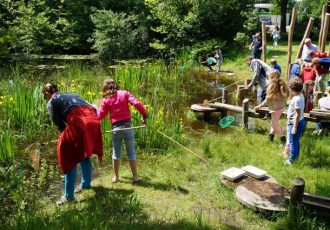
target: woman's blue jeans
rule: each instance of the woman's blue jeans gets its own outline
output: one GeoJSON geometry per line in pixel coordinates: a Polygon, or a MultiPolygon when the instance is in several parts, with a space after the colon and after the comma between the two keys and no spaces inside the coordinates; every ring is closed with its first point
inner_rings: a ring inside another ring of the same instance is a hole
{"type": "MultiPolygon", "coordinates": [[[[81,187],[84,188],[90,188],[91,186],[92,168],[92,164],[90,158],[86,158],[80,162],[82,179],[81,180],[81,187]]],[[[76,180],[76,176],[77,166],[74,167],[74,168],[70,170],[66,175],[65,173],[65,183],[64,196],[69,200],[73,200],[74,198],[74,189],[76,180]]]]}
{"type": "Polygon", "coordinates": [[[300,151],[300,139],[302,135],[302,133],[306,125],[306,121],[303,119],[298,122],[298,124],[296,134],[292,135],[293,124],[289,124],[288,128],[289,130],[290,149],[290,156],[289,158],[290,162],[294,162],[293,161],[298,159],[300,151]]]}

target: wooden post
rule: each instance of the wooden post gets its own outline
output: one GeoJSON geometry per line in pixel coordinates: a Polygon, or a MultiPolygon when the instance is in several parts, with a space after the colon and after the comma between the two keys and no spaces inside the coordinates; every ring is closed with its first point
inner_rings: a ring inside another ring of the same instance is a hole
{"type": "Polygon", "coordinates": [[[323,5],[322,9],[321,22],[319,36],[318,47],[321,47],[322,42],[323,34],[324,25],[325,15],[327,12],[327,5],[323,5]]]}
{"type": "Polygon", "coordinates": [[[287,69],[286,78],[288,81],[290,73],[288,70],[290,69],[291,60],[292,50],[292,39],[294,30],[294,26],[296,21],[297,15],[297,11],[295,7],[292,10],[292,14],[290,26],[288,38],[288,47],[287,64],[287,69]]]}
{"type": "Polygon", "coordinates": [[[296,214],[297,210],[302,203],[303,199],[305,183],[304,179],[300,178],[295,178],[291,183],[290,201],[289,204],[289,220],[292,221],[295,217],[296,219],[296,214]]]}
{"type": "Polygon", "coordinates": [[[262,59],[265,63],[266,61],[266,29],[265,22],[262,22],[262,59]]]}
{"type": "Polygon", "coordinates": [[[248,117],[249,103],[249,99],[247,98],[246,97],[243,101],[242,116],[242,123],[244,124],[244,128],[247,129],[248,129],[248,117]]]}
{"type": "Polygon", "coordinates": [[[297,59],[301,58],[303,48],[304,44],[304,40],[309,37],[311,31],[314,23],[314,18],[310,17],[309,20],[308,24],[305,31],[303,38],[299,46],[296,58],[297,59]]]}
{"type": "Polygon", "coordinates": [[[321,42],[320,49],[318,49],[322,52],[325,52],[325,49],[328,32],[330,19],[330,14],[328,13],[326,13],[325,18],[324,25],[323,29],[321,42]]]}
{"type": "Polygon", "coordinates": [[[237,87],[237,91],[236,95],[237,95],[236,101],[236,105],[241,105],[242,102],[244,98],[245,94],[245,86],[243,85],[238,85],[237,87]]]}
{"type": "Polygon", "coordinates": [[[314,105],[317,105],[318,104],[318,100],[323,97],[323,92],[319,91],[315,91],[317,92],[314,92],[314,97],[313,101],[314,105]]]}
{"type": "Polygon", "coordinates": [[[222,103],[227,104],[229,104],[228,91],[227,89],[223,88],[222,91],[222,103]]]}

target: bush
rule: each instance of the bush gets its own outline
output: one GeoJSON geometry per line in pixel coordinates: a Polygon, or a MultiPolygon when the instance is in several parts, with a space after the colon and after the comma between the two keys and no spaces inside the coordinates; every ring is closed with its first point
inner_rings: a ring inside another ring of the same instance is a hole
{"type": "Polygon", "coordinates": [[[143,25],[140,21],[138,15],[131,15],[124,13],[116,13],[110,10],[99,10],[90,17],[95,25],[96,29],[90,41],[94,41],[93,49],[97,50],[99,54],[102,58],[129,58],[138,57],[147,52],[149,48],[149,35],[148,28],[143,25]]]}
{"type": "Polygon", "coordinates": [[[241,33],[239,32],[234,39],[236,47],[243,48],[244,48],[249,45],[249,43],[251,40],[249,36],[243,33],[241,33]]]}

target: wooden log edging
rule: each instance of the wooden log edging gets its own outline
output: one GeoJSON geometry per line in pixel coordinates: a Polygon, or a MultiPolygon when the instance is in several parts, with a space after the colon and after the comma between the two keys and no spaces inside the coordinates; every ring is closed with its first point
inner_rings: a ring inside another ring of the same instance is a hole
{"type": "Polygon", "coordinates": [[[292,185],[290,193],[289,212],[288,211],[289,219],[290,221],[294,220],[297,216],[297,212],[299,208],[302,204],[303,198],[304,193],[305,183],[304,179],[300,178],[297,178],[293,180],[291,184],[292,185]]]}

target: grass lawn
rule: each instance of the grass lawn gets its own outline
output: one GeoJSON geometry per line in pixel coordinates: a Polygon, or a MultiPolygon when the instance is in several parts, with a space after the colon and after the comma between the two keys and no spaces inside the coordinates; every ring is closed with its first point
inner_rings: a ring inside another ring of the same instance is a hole
{"type": "MultiPolygon", "coordinates": [[[[302,139],[300,160],[291,166],[284,166],[281,154],[283,150],[277,138],[274,143],[270,143],[267,138],[267,130],[270,122],[258,120],[254,132],[250,133],[237,126],[231,126],[224,131],[211,125],[203,124],[200,129],[192,131],[188,126],[183,138],[185,146],[207,159],[207,163],[201,161],[192,154],[174,144],[170,150],[163,154],[151,152],[146,153],[138,148],[138,167],[140,176],[145,179],[140,185],[131,184],[131,175],[126,158],[123,160],[120,171],[121,181],[115,184],[111,183],[112,172],[109,160],[110,149],[105,149],[109,161],[102,166],[96,166],[100,173],[98,177],[93,181],[93,189],[84,191],[76,196],[77,202],[57,208],[53,200],[45,198],[47,205],[44,209],[19,217],[13,226],[17,229],[153,229],[285,229],[325,229],[329,228],[323,219],[314,219],[306,213],[298,217],[298,224],[292,228],[287,225],[287,213],[268,215],[256,212],[245,207],[237,201],[233,190],[226,187],[219,181],[219,173],[230,167],[241,167],[248,164],[264,169],[282,185],[289,188],[292,180],[297,177],[304,178],[306,183],[305,192],[329,196],[330,192],[330,152],[329,137],[311,136],[311,130],[316,124],[310,124],[302,139]]],[[[234,71],[237,81],[252,76],[242,54],[241,60],[226,60],[222,69],[234,71]]],[[[286,72],[287,47],[280,44],[279,49],[270,51],[267,58],[276,57],[284,73],[286,72]]],[[[293,47],[294,55],[298,45],[297,42],[293,47]]]]}

